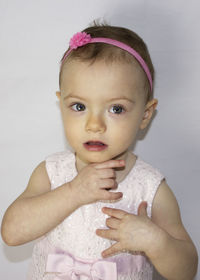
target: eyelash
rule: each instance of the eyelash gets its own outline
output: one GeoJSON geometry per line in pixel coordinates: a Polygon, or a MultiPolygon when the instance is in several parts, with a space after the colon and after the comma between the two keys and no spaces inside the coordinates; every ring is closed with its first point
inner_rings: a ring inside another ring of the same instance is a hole
{"type": "Polygon", "coordinates": [[[69,106],[71,108],[72,108],[73,111],[81,112],[77,110],[75,110],[73,108],[73,106],[79,104],[79,105],[83,105],[84,107],[86,106],[81,103],[77,103],[79,102],[75,103],[74,103],[69,106]]]}
{"type": "MultiPolygon", "coordinates": [[[[114,114],[116,113],[113,114],[118,115],[125,113],[126,112],[126,108],[123,106],[119,104],[115,104],[111,106],[111,108],[116,107],[123,109],[121,110],[123,111],[118,114],[119,113],[114,114]]],[[[81,103],[77,102],[75,103],[74,103],[69,106],[73,111],[77,112],[81,112],[81,111],[73,109],[73,106],[76,105],[83,105],[85,108],[85,105],[81,103]]]]}
{"type": "Polygon", "coordinates": [[[120,113],[121,114],[115,113],[119,115],[125,113],[126,111],[125,107],[119,104],[114,104],[114,106],[113,104],[111,108],[117,107],[122,109],[122,113],[121,111],[120,113]]]}

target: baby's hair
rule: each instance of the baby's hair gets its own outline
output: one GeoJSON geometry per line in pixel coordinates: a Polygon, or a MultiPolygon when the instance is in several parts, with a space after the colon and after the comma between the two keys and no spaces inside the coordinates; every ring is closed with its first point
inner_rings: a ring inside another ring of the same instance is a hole
{"type": "MultiPolygon", "coordinates": [[[[133,49],[139,53],[146,63],[150,71],[152,79],[154,86],[154,77],[155,73],[151,58],[147,47],[143,40],[134,32],[126,28],[108,25],[107,23],[100,24],[94,21],[92,25],[82,31],[90,34],[92,38],[103,37],[112,39],[117,40],[126,44],[133,48],[133,49]]],[[[103,60],[107,63],[110,63],[118,61],[121,62],[131,63],[134,58],[127,52],[115,46],[104,43],[95,43],[91,44],[87,44],[78,48],[70,53],[68,57],[61,66],[60,70],[59,79],[59,85],[61,89],[62,70],[64,66],[67,61],[76,59],[82,61],[90,61],[91,64],[98,60],[103,60]]],[[[147,102],[153,98],[153,89],[151,90],[147,79],[146,77],[145,88],[145,92],[147,92],[147,102]]],[[[69,49],[63,54],[62,60],[65,55],[69,49]]]]}

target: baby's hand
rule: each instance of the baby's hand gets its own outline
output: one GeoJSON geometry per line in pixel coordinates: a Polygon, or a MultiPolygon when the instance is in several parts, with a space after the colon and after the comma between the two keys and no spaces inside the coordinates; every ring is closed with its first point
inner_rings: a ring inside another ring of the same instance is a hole
{"type": "Polygon", "coordinates": [[[70,183],[71,187],[77,194],[77,198],[80,206],[86,204],[92,203],[101,200],[117,200],[121,198],[123,194],[120,192],[112,192],[108,190],[117,188],[116,176],[113,168],[117,168],[125,166],[125,161],[115,160],[110,160],[105,162],[96,164],[97,163],[91,164],[83,168],[80,172],[70,183]]]}
{"type": "Polygon", "coordinates": [[[156,236],[158,232],[158,228],[151,220],[147,215],[147,211],[146,210],[147,206],[147,202],[142,202],[138,208],[138,215],[130,214],[122,210],[110,208],[105,207],[102,209],[104,213],[110,216],[106,221],[106,225],[110,228],[108,229],[97,229],[96,234],[104,238],[118,241],[109,248],[102,252],[102,257],[108,257],[124,251],[139,251],[146,252],[150,250],[155,244],[156,240],[156,236]]]}

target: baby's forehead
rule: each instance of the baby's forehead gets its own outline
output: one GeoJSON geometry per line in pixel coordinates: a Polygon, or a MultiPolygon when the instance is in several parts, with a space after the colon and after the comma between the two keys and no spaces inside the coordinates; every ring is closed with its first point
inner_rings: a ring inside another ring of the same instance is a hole
{"type": "Polygon", "coordinates": [[[104,61],[96,61],[93,63],[74,60],[75,61],[69,61],[65,66],[63,73],[62,80],[61,92],[64,98],[68,95],[73,95],[80,96],[92,99],[94,98],[105,99],[109,96],[113,98],[117,98],[122,96],[133,97],[137,99],[141,97],[144,99],[145,93],[144,80],[146,76],[142,72],[139,66],[135,63],[132,64],[128,63],[118,63],[120,62],[107,63],[104,61]]]}
{"type": "Polygon", "coordinates": [[[61,80],[62,83],[66,81],[69,82],[73,77],[79,76],[80,79],[83,75],[86,79],[89,75],[93,77],[97,74],[99,78],[107,76],[108,80],[112,77],[113,80],[116,79],[116,81],[121,78],[126,80],[127,76],[131,77],[131,81],[135,82],[144,83],[146,79],[146,76],[143,70],[135,59],[133,59],[129,62],[119,61],[110,61],[102,60],[88,61],[84,61],[77,59],[69,59],[63,66],[61,80]]]}

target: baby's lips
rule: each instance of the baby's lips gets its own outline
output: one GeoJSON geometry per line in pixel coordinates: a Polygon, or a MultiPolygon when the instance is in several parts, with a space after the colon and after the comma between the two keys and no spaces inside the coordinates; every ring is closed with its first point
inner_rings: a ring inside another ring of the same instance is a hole
{"type": "Polygon", "coordinates": [[[83,144],[92,145],[102,145],[106,146],[108,145],[103,142],[99,140],[90,140],[86,142],[83,144]]]}

